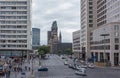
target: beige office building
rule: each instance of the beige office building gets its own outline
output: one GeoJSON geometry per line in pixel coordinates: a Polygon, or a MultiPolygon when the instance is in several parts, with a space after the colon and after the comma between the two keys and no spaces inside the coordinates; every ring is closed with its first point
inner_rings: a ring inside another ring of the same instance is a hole
{"type": "Polygon", "coordinates": [[[24,55],[28,54],[28,52],[32,49],[31,44],[31,34],[32,36],[31,29],[31,0],[0,0],[0,55],[7,56],[15,57],[24,55]]]}
{"type": "Polygon", "coordinates": [[[80,30],[76,30],[78,31],[74,31],[72,34],[73,38],[72,36],[73,40],[72,47],[72,50],[74,54],[74,58],[78,58],[78,59],[82,58],[82,54],[81,56],[82,52],[80,49],[80,30]]]}
{"type": "Polygon", "coordinates": [[[91,51],[90,51],[91,53],[91,57],[95,57],[94,61],[95,60],[97,62],[104,62],[108,65],[116,66],[119,65],[120,59],[120,45],[119,47],[120,43],[120,33],[119,35],[120,31],[120,22],[110,22],[112,23],[105,24],[105,25],[98,28],[93,31],[93,39],[91,41],[91,48],[90,46],[91,51]]]}
{"type": "MultiPolygon", "coordinates": [[[[119,52],[120,50],[119,49],[117,50],[112,50],[116,48],[112,48],[114,47],[119,47],[119,45],[116,45],[115,40],[114,43],[113,42],[113,38],[115,39],[117,38],[113,35],[110,34],[118,34],[114,32],[114,26],[115,28],[117,24],[117,27],[119,27],[120,17],[120,0],[81,0],[81,47],[83,48],[82,51],[85,52],[85,56],[86,60],[89,59],[93,58],[94,57],[98,60],[96,61],[101,61],[101,57],[102,58],[103,58],[102,60],[108,58],[110,59],[106,61],[109,61],[110,62],[112,66],[117,65],[118,65],[120,60],[119,57],[120,59],[119,52]],[[101,37],[100,34],[106,34],[106,33],[102,31],[104,30],[109,31],[108,33],[109,35],[107,39],[110,39],[109,44],[109,46],[107,45],[108,43],[106,44],[102,43],[98,44],[94,43],[96,44],[92,44],[97,41],[104,41],[104,39],[100,40],[96,40],[98,37],[99,35],[99,39],[101,37]],[[106,47],[111,49],[105,53],[109,53],[105,58],[104,55],[105,57],[104,53],[105,54],[103,49],[103,45],[106,45],[108,46],[106,47]],[[96,47],[97,46],[98,46],[97,48],[100,48],[93,51],[96,47]],[[99,46],[97,45],[101,45],[102,45],[102,49],[101,51],[101,47],[99,46]],[[96,56],[97,54],[95,56],[95,53],[99,53],[98,54],[98,56],[96,56]],[[110,32],[109,29],[112,29],[110,32]],[[113,43],[114,45],[111,44],[111,42],[113,43]],[[103,54],[99,55],[102,52],[103,54]],[[118,53],[119,54],[114,54],[114,53],[118,53]],[[96,34],[97,33],[99,34],[96,34]]],[[[118,32],[119,34],[119,29],[118,32]]],[[[118,39],[119,41],[119,36],[118,39]]]]}
{"type": "Polygon", "coordinates": [[[81,44],[80,42],[81,46],[81,47],[83,55],[84,60],[86,60],[91,57],[90,54],[90,45],[91,33],[90,32],[94,29],[96,28],[96,21],[94,21],[96,18],[96,7],[93,6],[96,6],[96,0],[81,0],[81,44]]]}

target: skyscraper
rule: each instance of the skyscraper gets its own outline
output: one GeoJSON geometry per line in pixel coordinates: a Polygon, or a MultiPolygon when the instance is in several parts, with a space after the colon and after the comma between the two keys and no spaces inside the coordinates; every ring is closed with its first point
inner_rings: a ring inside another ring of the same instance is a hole
{"type": "Polygon", "coordinates": [[[89,53],[90,49],[90,45],[91,33],[90,32],[94,29],[96,28],[96,21],[93,21],[97,19],[95,19],[96,17],[96,7],[93,6],[96,6],[96,0],[81,0],[81,42],[80,40],[81,44],[81,47],[83,55],[84,61],[86,57],[86,61],[89,57],[90,59],[90,51],[89,53]]]}
{"type": "Polygon", "coordinates": [[[32,47],[33,49],[37,49],[40,45],[40,29],[38,28],[32,28],[32,47]]]}
{"type": "Polygon", "coordinates": [[[30,50],[32,49],[31,44],[31,34],[32,36],[31,31],[31,0],[0,0],[0,55],[11,56],[18,56],[27,55],[30,50]]]}

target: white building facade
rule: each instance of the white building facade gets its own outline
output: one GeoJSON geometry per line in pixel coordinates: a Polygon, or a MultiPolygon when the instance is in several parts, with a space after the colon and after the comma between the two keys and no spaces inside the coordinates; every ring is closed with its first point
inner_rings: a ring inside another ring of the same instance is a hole
{"type": "Polygon", "coordinates": [[[93,56],[95,57],[95,61],[98,62],[109,62],[112,66],[116,66],[119,65],[120,59],[120,33],[119,35],[120,31],[120,22],[113,22],[109,23],[104,25],[105,26],[99,27],[100,28],[94,30],[93,33],[93,38],[90,43],[91,43],[91,48],[90,46],[91,50],[91,55],[93,58],[93,56]]]}
{"type": "Polygon", "coordinates": [[[74,54],[74,58],[82,58],[81,54],[80,45],[80,30],[73,32],[73,36],[72,39],[73,37],[72,50],[74,54]]]}
{"type": "Polygon", "coordinates": [[[31,0],[0,0],[0,55],[11,56],[20,56],[28,54],[28,52],[32,49],[31,42],[31,0]]]}
{"type": "Polygon", "coordinates": [[[96,6],[96,0],[81,0],[81,46],[84,60],[88,60],[90,57],[90,45],[91,33],[90,33],[94,28],[95,30],[96,24],[96,20],[95,22],[96,18],[96,7],[93,6],[96,6]]]}

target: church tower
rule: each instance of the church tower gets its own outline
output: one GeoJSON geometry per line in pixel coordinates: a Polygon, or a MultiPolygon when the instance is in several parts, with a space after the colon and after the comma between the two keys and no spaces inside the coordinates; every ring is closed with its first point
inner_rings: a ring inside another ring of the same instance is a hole
{"type": "Polygon", "coordinates": [[[59,42],[58,36],[58,32],[57,21],[53,21],[51,29],[51,38],[50,36],[51,45],[50,43],[51,49],[51,53],[56,53],[57,51],[57,46],[59,42]]]}

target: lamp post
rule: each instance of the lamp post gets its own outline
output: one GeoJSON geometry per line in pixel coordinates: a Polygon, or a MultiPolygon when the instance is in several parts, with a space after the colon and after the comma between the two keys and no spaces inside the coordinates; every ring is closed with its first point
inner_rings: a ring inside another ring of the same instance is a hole
{"type": "Polygon", "coordinates": [[[104,38],[104,42],[103,40],[104,46],[104,51],[103,55],[105,56],[103,56],[104,60],[103,58],[105,64],[106,62],[106,50],[105,52],[106,49],[105,44],[106,40],[105,42],[106,36],[109,36],[109,34],[102,34],[99,36],[103,36],[104,38]]]}

